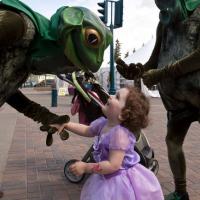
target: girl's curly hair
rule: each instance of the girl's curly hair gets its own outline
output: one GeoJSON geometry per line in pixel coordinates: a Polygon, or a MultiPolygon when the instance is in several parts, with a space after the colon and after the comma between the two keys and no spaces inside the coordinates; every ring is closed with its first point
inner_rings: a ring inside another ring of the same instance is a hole
{"type": "Polygon", "coordinates": [[[140,90],[132,86],[126,86],[126,87],[129,91],[124,108],[122,110],[121,114],[122,120],[121,125],[122,125],[127,128],[132,132],[135,133],[139,131],[141,130],[139,129],[146,128],[147,126],[149,121],[148,116],[150,107],[149,100],[140,90]]]}

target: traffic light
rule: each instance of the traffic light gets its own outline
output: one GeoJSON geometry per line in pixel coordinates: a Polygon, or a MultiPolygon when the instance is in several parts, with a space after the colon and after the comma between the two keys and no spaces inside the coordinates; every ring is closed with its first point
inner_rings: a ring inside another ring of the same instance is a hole
{"type": "Polygon", "coordinates": [[[102,14],[102,16],[100,16],[100,18],[105,25],[107,22],[108,9],[107,0],[104,0],[104,2],[99,2],[98,5],[103,9],[98,9],[98,11],[101,15],[102,14]]]}
{"type": "Polygon", "coordinates": [[[123,17],[123,0],[118,0],[120,1],[115,2],[115,17],[114,24],[114,28],[118,28],[122,27],[123,17]]]}

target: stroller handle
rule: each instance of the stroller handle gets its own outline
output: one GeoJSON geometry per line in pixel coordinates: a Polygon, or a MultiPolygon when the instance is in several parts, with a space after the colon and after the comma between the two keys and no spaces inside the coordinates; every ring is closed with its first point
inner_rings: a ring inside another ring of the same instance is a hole
{"type": "MultiPolygon", "coordinates": [[[[77,90],[84,98],[87,102],[89,102],[94,101],[98,106],[102,107],[104,105],[101,100],[100,101],[97,95],[96,95],[82,84],[78,82],[81,82],[77,79],[76,72],[73,72],[70,77],[67,77],[69,78],[62,76],[64,75],[57,75],[58,78],[69,83],[70,85],[74,86],[77,90]]],[[[95,84],[99,86],[99,88],[105,95],[106,96],[109,98],[110,95],[101,87],[97,81],[95,81],[95,84]]]]}

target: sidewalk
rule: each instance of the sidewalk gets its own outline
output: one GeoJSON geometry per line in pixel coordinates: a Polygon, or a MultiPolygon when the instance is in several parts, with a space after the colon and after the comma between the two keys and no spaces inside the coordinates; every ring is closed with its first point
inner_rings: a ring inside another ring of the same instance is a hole
{"type": "MultiPolygon", "coordinates": [[[[0,177],[1,187],[4,192],[4,196],[1,200],[79,200],[80,191],[83,183],[79,184],[73,184],[67,181],[63,173],[63,169],[66,161],[74,158],[79,159],[86,153],[92,143],[92,139],[84,138],[71,134],[69,140],[65,141],[61,141],[57,135],[54,135],[54,143],[50,148],[45,145],[46,134],[39,131],[39,124],[25,117],[21,114],[17,112],[6,104],[0,110],[0,168],[0,177]]],[[[166,113],[159,98],[151,98],[151,124],[145,131],[151,145],[155,151],[155,155],[159,162],[160,168],[158,178],[165,194],[169,192],[173,191],[172,175],[169,168],[167,157],[167,152],[165,143],[166,123],[166,113]]],[[[187,166],[188,190],[190,194],[191,200],[196,200],[200,199],[200,177],[199,173],[200,163],[200,149],[199,145],[200,137],[198,123],[194,123],[191,127],[185,141],[184,148],[186,154],[187,166]]],[[[68,113],[69,115],[71,97],[58,97],[58,107],[51,108],[51,98],[50,93],[31,93],[29,90],[27,96],[31,99],[39,103],[48,107],[51,111],[61,115],[68,113]]],[[[77,121],[77,117],[71,117],[71,121],[77,121]]]]}

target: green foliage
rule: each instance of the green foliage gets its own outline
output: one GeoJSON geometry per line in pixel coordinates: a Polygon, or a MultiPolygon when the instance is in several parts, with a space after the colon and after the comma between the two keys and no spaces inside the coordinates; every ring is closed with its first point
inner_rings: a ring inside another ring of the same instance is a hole
{"type": "Polygon", "coordinates": [[[115,61],[117,58],[121,57],[121,44],[118,39],[117,39],[115,43],[114,56],[115,61]]]}

